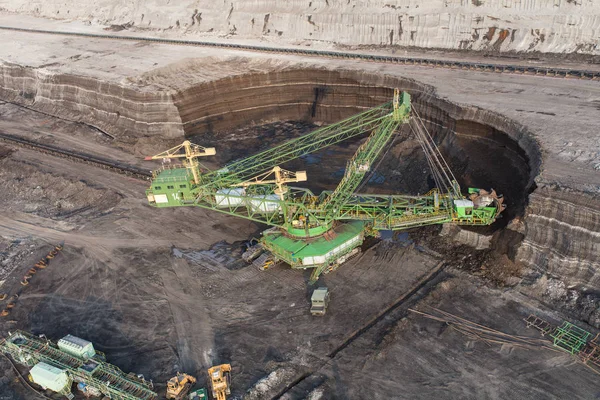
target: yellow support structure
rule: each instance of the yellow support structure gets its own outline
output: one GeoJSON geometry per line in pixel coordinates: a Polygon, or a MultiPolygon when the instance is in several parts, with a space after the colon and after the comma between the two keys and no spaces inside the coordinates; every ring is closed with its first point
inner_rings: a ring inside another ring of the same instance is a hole
{"type": "Polygon", "coordinates": [[[200,182],[199,171],[199,164],[197,160],[198,157],[210,156],[216,154],[215,148],[211,147],[206,148],[192,143],[187,140],[181,144],[154,156],[145,157],[145,160],[169,159],[176,158],[185,158],[184,165],[191,170],[194,180],[194,182],[197,186],[200,182]],[[182,148],[185,153],[179,153],[182,148]]]}

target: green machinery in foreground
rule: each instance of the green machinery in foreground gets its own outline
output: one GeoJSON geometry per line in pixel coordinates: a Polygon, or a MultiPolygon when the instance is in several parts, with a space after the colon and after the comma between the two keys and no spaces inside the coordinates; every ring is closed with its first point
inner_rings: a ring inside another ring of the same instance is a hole
{"type": "Polygon", "coordinates": [[[38,337],[22,331],[15,331],[0,342],[0,351],[11,356],[15,361],[27,366],[32,367],[41,363],[51,366],[66,373],[70,380],[83,384],[93,390],[93,392],[100,393],[113,400],[155,400],[158,395],[154,392],[152,383],[141,378],[132,373],[126,374],[115,366],[105,362],[102,357],[88,357],[78,356],[67,348],[61,347],[44,338],[38,337]]]}
{"type": "MultiPolygon", "coordinates": [[[[316,281],[320,274],[334,269],[359,251],[366,235],[375,235],[382,230],[398,230],[427,225],[449,223],[464,225],[488,225],[494,222],[505,207],[496,192],[470,188],[467,199],[462,193],[449,167],[416,111],[412,109],[410,94],[396,90],[392,101],[238,161],[231,162],[219,170],[202,172],[197,158],[215,154],[215,148],[205,148],[188,142],[148,159],[162,159],[183,158],[183,165],[167,165],[154,172],[150,187],[146,192],[149,204],[156,207],[198,206],[272,226],[262,234],[259,247],[267,252],[258,258],[263,267],[278,261],[284,261],[293,268],[314,268],[310,282],[316,281]],[[377,160],[399,129],[408,126],[421,145],[437,186],[424,196],[361,194],[355,193],[367,175],[375,169],[377,160]],[[335,190],[316,195],[306,188],[287,186],[308,179],[304,171],[293,172],[282,169],[279,165],[357,136],[372,132],[347,164],[343,178],[335,190]]],[[[261,253],[253,250],[253,256],[261,253]]]]}

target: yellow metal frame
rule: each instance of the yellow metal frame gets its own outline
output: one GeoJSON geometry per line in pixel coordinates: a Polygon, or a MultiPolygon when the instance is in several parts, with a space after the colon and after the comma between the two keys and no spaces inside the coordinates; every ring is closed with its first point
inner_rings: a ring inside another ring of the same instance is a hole
{"type": "Polygon", "coordinates": [[[216,154],[216,151],[214,147],[204,147],[194,144],[187,140],[181,144],[154,156],[146,157],[145,160],[169,159],[176,158],[186,158],[183,162],[185,167],[191,170],[194,180],[194,182],[197,186],[200,182],[199,162],[197,160],[198,157],[210,156],[216,154]],[[185,153],[179,153],[183,149],[185,153]]]}

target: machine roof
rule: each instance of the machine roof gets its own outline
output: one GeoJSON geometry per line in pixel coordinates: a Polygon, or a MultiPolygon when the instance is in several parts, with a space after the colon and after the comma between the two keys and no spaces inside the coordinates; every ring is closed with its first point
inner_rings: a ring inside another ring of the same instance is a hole
{"type": "Polygon", "coordinates": [[[40,362],[33,367],[30,372],[32,375],[39,379],[40,378],[48,382],[52,382],[56,380],[58,376],[65,373],[65,371],[51,365],[47,364],[43,362],[40,362]]]}
{"type": "Polygon", "coordinates": [[[153,179],[153,183],[162,183],[173,182],[186,181],[189,179],[188,174],[188,170],[185,168],[176,168],[174,169],[165,169],[160,172],[157,177],[153,179]]]}
{"type": "Polygon", "coordinates": [[[60,342],[72,344],[78,346],[82,348],[90,344],[91,344],[91,342],[81,338],[68,334],[59,341],[60,342]]]}
{"type": "Polygon", "coordinates": [[[313,293],[311,297],[311,301],[324,301],[326,296],[328,292],[328,289],[323,287],[321,287],[313,291],[313,293]]]}
{"type": "Polygon", "coordinates": [[[335,237],[328,239],[323,236],[313,240],[298,240],[282,235],[268,235],[265,239],[279,247],[285,249],[295,257],[301,258],[324,255],[333,249],[361,234],[364,228],[363,222],[359,221],[355,221],[346,223],[340,225],[334,229],[335,237]]]}

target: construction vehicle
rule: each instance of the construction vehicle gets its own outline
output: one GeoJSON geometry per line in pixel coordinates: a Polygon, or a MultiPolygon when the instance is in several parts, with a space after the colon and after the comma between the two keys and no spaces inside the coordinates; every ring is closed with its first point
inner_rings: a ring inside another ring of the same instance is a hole
{"type": "Polygon", "coordinates": [[[214,366],[208,369],[209,380],[212,393],[213,400],[226,400],[226,395],[229,395],[231,392],[230,388],[231,382],[230,372],[231,372],[231,364],[222,364],[220,365],[214,366]]]}
{"type": "Polygon", "coordinates": [[[196,378],[184,373],[180,373],[178,372],[175,377],[172,377],[167,383],[167,387],[166,398],[169,399],[182,400],[196,382],[196,378]]]}
{"type": "MultiPolygon", "coordinates": [[[[4,317],[9,315],[12,309],[14,308],[16,300],[20,297],[18,294],[14,294],[9,298],[5,307],[0,313],[0,317],[4,317]]],[[[0,296],[0,300],[2,301],[6,299],[8,295],[4,294],[0,296]]]]}
{"type": "Polygon", "coordinates": [[[310,311],[313,316],[321,316],[325,315],[329,301],[330,297],[329,293],[328,288],[324,287],[319,287],[313,291],[311,298],[311,307],[310,311]]]}
{"type": "Polygon", "coordinates": [[[208,395],[206,389],[202,388],[194,391],[189,394],[188,400],[208,400],[208,395]]]}
{"type": "MultiPolygon", "coordinates": [[[[468,188],[468,198],[462,194],[455,177],[417,112],[412,106],[410,94],[396,90],[392,101],[243,159],[232,162],[217,170],[200,172],[197,157],[215,154],[214,148],[207,149],[187,143],[147,159],[185,157],[184,165],[166,165],[153,172],[153,178],[146,194],[149,205],[159,207],[197,206],[272,226],[263,232],[258,245],[276,262],[283,261],[293,268],[313,270],[310,280],[313,284],[322,273],[333,270],[356,253],[367,236],[377,236],[379,231],[405,229],[434,224],[491,225],[505,208],[502,197],[495,192],[474,188],[468,188]],[[400,129],[410,129],[424,151],[435,185],[427,194],[418,196],[395,194],[362,194],[356,192],[378,166],[377,160],[397,137],[396,132],[400,129]],[[367,132],[371,133],[348,162],[340,184],[332,191],[325,191],[318,195],[305,188],[287,185],[308,180],[305,171],[284,171],[279,165],[349,139],[355,138],[367,132]]],[[[245,257],[254,264],[260,252],[254,247],[245,257]]]]}
{"type": "Polygon", "coordinates": [[[242,259],[248,263],[251,263],[264,251],[262,247],[256,239],[252,239],[247,243],[246,248],[242,255],[242,259]]]}

